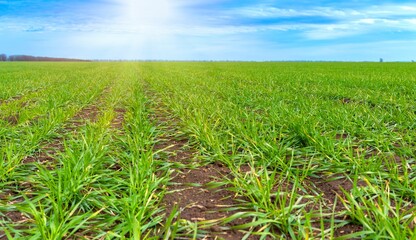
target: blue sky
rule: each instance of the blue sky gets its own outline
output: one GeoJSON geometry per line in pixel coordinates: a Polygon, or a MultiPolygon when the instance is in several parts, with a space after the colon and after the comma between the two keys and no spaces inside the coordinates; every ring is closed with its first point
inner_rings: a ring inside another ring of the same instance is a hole
{"type": "Polygon", "coordinates": [[[376,61],[380,58],[390,61],[405,61],[416,60],[416,1],[353,0],[349,1],[307,0],[260,0],[256,1],[248,0],[122,0],[0,0],[0,53],[95,59],[158,59],[181,60],[321,60],[352,61],[376,61]]]}

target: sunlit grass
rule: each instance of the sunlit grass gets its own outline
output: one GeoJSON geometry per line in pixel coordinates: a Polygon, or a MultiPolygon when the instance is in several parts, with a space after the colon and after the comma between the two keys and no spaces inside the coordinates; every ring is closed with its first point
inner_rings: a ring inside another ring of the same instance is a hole
{"type": "MultiPolygon", "coordinates": [[[[252,218],[252,222],[239,228],[262,236],[282,236],[294,238],[321,237],[334,236],[334,230],[329,231],[328,226],[316,229],[314,223],[330,221],[330,226],[343,226],[349,222],[363,226],[364,231],[349,236],[387,236],[368,224],[364,224],[364,214],[357,217],[363,221],[340,220],[347,216],[356,216],[361,213],[351,210],[355,203],[348,201],[340,195],[336,201],[345,203],[346,212],[336,212],[326,207],[315,210],[304,207],[318,204],[325,206],[324,202],[307,191],[308,182],[317,177],[324,178],[328,175],[340,174],[350,179],[367,179],[370,185],[381,186],[383,181],[391,181],[390,188],[400,206],[413,206],[414,187],[410,173],[414,166],[414,146],[408,148],[408,143],[416,141],[413,133],[415,118],[414,99],[416,92],[414,75],[409,64],[391,64],[380,68],[378,64],[330,63],[159,63],[145,65],[144,77],[159,94],[181,123],[196,148],[212,161],[221,161],[231,169],[232,176],[213,185],[227,185],[243,200],[241,213],[234,216],[252,218]],[[241,167],[248,167],[250,171],[240,171],[241,167]],[[398,163],[392,159],[401,159],[398,163]]],[[[405,238],[413,236],[411,228],[405,227],[401,229],[392,227],[397,234],[388,236],[405,238]]],[[[395,223],[393,219],[384,219],[396,227],[400,221],[408,223],[410,218],[405,211],[398,210],[397,214],[406,218],[395,223]]],[[[361,187],[356,185],[348,194],[355,194],[361,187]]],[[[361,199],[371,205],[376,204],[368,199],[361,199]]],[[[374,192],[387,191],[375,187],[374,192]]]]}
{"type": "Polygon", "coordinates": [[[415,237],[416,177],[415,173],[416,79],[413,65],[399,63],[116,63],[5,63],[0,70],[0,224],[4,237],[11,239],[175,239],[203,238],[212,225],[229,223],[242,218],[247,221],[222,230],[243,232],[246,238],[307,239],[355,238],[411,239],[415,237]],[[175,209],[167,217],[161,203],[169,182],[171,169],[184,163],[167,163],[163,150],[154,151],[154,145],[165,130],[150,117],[159,111],[169,112],[183,138],[187,138],[194,151],[198,152],[201,163],[194,163],[191,167],[220,161],[230,172],[210,183],[210,187],[222,187],[232,191],[237,204],[228,208],[236,213],[222,219],[194,222],[180,218],[180,209],[175,209]],[[315,181],[330,181],[343,178],[351,187],[336,192],[330,202],[315,181]],[[51,162],[24,162],[28,158],[44,152],[49,143],[56,150],[48,153],[51,162]],[[84,108],[94,105],[97,109],[95,120],[83,115],[76,124],[72,121],[84,108]],[[352,224],[359,229],[352,233],[341,233],[336,230],[352,224]],[[119,113],[123,113],[123,124],[115,128],[112,122],[119,113]],[[24,214],[20,222],[13,222],[10,213],[24,214]],[[157,98],[163,104],[157,108],[153,101],[157,98]]]}

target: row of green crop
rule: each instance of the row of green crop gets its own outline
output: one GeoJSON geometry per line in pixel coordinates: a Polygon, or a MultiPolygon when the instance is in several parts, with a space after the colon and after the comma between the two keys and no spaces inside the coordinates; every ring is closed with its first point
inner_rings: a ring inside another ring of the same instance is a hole
{"type": "Polygon", "coordinates": [[[61,83],[70,82],[76,78],[85,80],[89,79],[88,74],[92,72],[99,73],[107,68],[111,68],[113,66],[94,63],[53,63],[55,64],[47,63],[9,63],[3,62],[0,67],[0,102],[10,100],[14,98],[24,96],[31,92],[41,90],[57,83],[61,83]]]}
{"type": "MultiPolygon", "coordinates": [[[[62,126],[64,122],[74,116],[74,114],[97,99],[104,90],[113,80],[111,75],[102,72],[103,68],[98,65],[92,68],[78,68],[74,66],[64,68],[60,65],[52,65],[46,70],[37,64],[27,66],[22,64],[20,67],[30,69],[35,73],[31,81],[46,83],[49,85],[42,91],[25,95],[16,103],[15,101],[2,105],[0,116],[5,119],[8,115],[16,116],[17,120],[16,124],[10,124],[4,121],[0,128],[0,156],[3,156],[0,160],[1,169],[0,174],[0,181],[6,182],[12,179],[16,168],[26,156],[30,155],[38,151],[41,143],[58,136],[58,131],[62,126]],[[29,104],[21,104],[20,101],[27,101],[29,104]],[[50,79],[54,80],[48,83],[50,79]]],[[[13,81],[7,86],[13,89],[13,81]]]]}
{"type": "Polygon", "coordinates": [[[363,226],[363,230],[350,236],[373,238],[378,237],[394,239],[415,237],[414,228],[408,227],[413,225],[416,199],[415,150],[416,135],[414,130],[416,121],[414,100],[416,96],[414,66],[408,64],[334,63],[142,63],[142,76],[160,95],[163,100],[181,122],[184,130],[201,152],[213,161],[222,161],[232,170],[233,176],[224,180],[222,184],[231,184],[231,189],[247,200],[240,214],[233,216],[229,220],[243,216],[254,218],[253,222],[241,227],[265,236],[303,238],[311,234],[310,228],[322,236],[329,236],[334,228],[323,228],[329,224],[341,226],[352,222],[363,226]],[[329,179],[337,173],[352,181],[353,187],[340,201],[346,206],[342,213],[326,205],[319,189],[315,189],[318,195],[309,193],[308,184],[316,178],[329,179]],[[246,164],[252,169],[248,172],[241,170],[246,164]],[[309,206],[319,206],[319,212],[309,206]],[[359,185],[358,181],[366,182],[365,186],[359,185]],[[352,220],[345,220],[348,215],[352,220]]]}
{"type": "MultiPolygon", "coordinates": [[[[163,236],[167,239],[175,233],[175,229],[171,229],[171,222],[175,213],[167,221],[160,205],[168,179],[168,164],[153,159],[153,147],[158,132],[149,119],[150,111],[148,101],[144,95],[135,65],[121,63],[117,64],[96,65],[85,68],[85,65],[75,66],[65,65],[66,70],[71,71],[64,74],[68,83],[54,86],[54,91],[44,97],[54,101],[55,105],[48,109],[48,117],[40,118],[36,124],[22,124],[17,127],[9,126],[3,128],[2,143],[2,175],[0,191],[0,238],[17,239],[145,239],[153,238],[158,239],[163,236]],[[55,162],[47,164],[41,162],[25,163],[20,162],[26,156],[30,156],[36,151],[45,151],[38,143],[59,140],[54,144],[55,150],[50,156],[55,162]],[[97,121],[84,120],[84,125],[71,126],[70,118],[84,107],[93,104],[99,111],[97,121]],[[112,123],[119,113],[123,113],[124,122],[122,127],[116,128],[112,123]],[[25,216],[23,221],[14,222],[7,215],[16,212],[25,216]],[[45,127],[49,131],[40,131],[45,127]],[[99,96],[105,88],[104,95],[99,96]]],[[[62,65],[50,64],[46,75],[60,71],[62,65]]],[[[35,68],[35,64],[25,65],[20,66],[35,68]]],[[[33,71],[43,71],[36,67],[33,71]]]]}
{"type": "MultiPolygon", "coordinates": [[[[31,122],[36,122],[36,119],[49,116],[52,110],[65,107],[77,108],[91,101],[108,85],[115,79],[115,75],[111,71],[110,66],[105,66],[94,64],[89,67],[84,65],[58,65],[45,69],[48,65],[38,64],[31,64],[30,67],[23,65],[19,65],[24,75],[14,79],[2,81],[3,85],[0,89],[3,92],[17,89],[16,82],[23,85],[27,89],[31,88],[33,91],[28,91],[18,94],[18,98],[9,100],[0,105],[0,120],[1,126],[5,127],[8,125],[26,125],[31,122]],[[11,117],[16,119],[13,123],[7,122],[11,117]]],[[[12,71],[10,74],[19,76],[19,74],[12,71]]]]}

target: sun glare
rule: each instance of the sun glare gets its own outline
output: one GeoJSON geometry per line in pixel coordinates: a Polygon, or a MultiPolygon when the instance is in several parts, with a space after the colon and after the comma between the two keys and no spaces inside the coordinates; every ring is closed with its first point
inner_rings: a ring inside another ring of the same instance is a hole
{"type": "Polygon", "coordinates": [[[172,1],[166,0],[141,1],[127,0],[128,1],[117,0],[117,4],[120,6],[119,11],[119,20],[124,24],[142,27],[161,27],[171,22],[175,19],[176,11],[174,4],[172,4],[172,1]]]}

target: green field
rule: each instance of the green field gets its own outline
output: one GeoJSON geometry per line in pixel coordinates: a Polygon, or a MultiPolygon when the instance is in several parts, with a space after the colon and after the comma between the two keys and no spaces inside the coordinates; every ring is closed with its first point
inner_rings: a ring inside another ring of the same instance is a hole
{"type": "Polygon", "coordinates": [[[221,62],[19,63],[0,63],[0,239],[215,239],[352,239],[416,239],[416,65],[412,63],[283,63],[221,62]]]}

